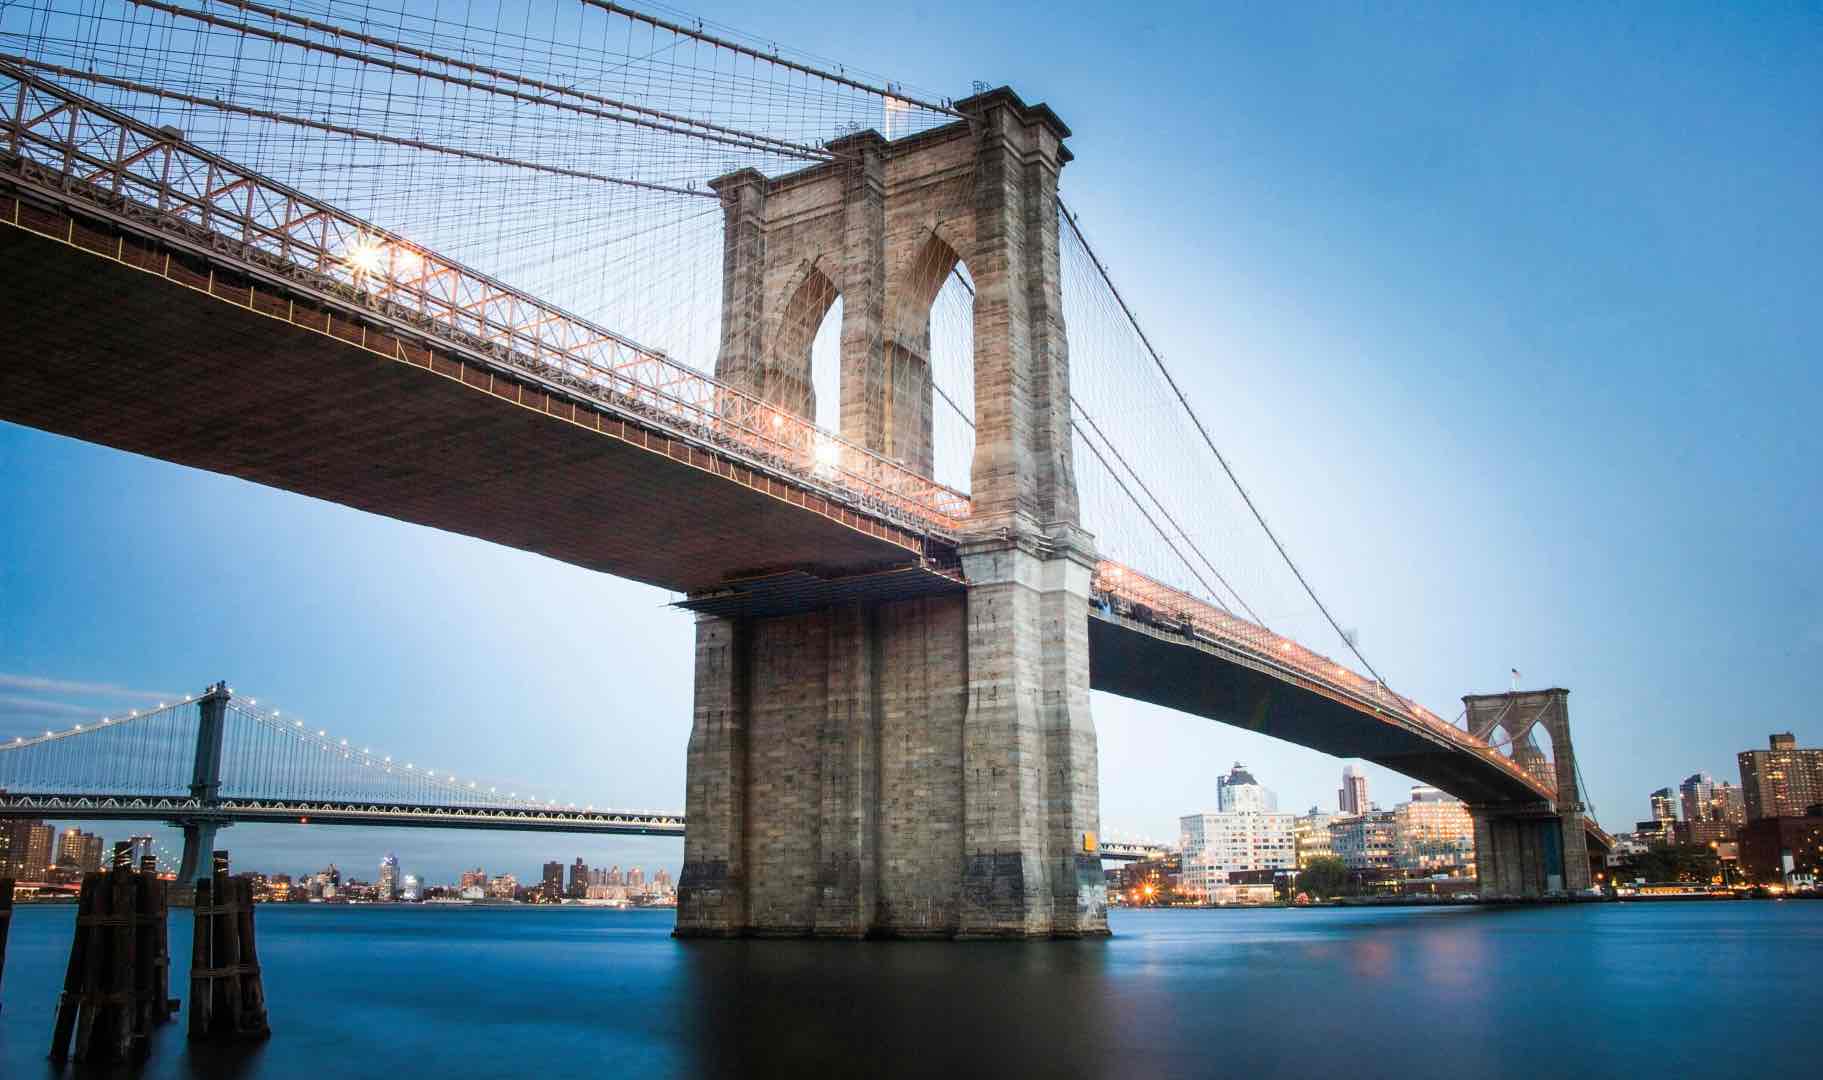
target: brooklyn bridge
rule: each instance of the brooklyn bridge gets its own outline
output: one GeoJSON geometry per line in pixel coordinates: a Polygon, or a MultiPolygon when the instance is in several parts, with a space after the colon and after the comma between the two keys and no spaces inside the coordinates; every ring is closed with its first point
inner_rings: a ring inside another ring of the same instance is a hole
{"type": "Polygon", "coordinates": [[[1219,448],[1220,419],[1195,409],[1090,240],[1094,225],[1066,202],[1071,129],[1055,111],[1006,86],[937,96],[601,0],[564,5],[550,31],[472,43],[455,26],[401,17],[384,27],[302,5],[136,0],[93,6],[46,0],[7,9],[0,68],[1,419],[508,546],[673,591],[695,619],[694,711],[682,808],[615,809],[611,773],[584,807],[471,779],[467,764],[387,759],[212,684],[179,701],[0,746],[0,815],[165,820],[185,828],[184,875],[204,875],[215,829],[240,820],[681,834],[679,935],[1085,936],[1107,933],[1102,860],[1146,853],[1103,843],[1091,690],[1136,699],[1388,768],[1461,797],[1472,809],[1482,895],[1525,899],[1589,888],[1590,851],[1606,844],[1582,797],[1564,688],[1467,696],[1455,721],[1392,689],[1311,587],[1219,448]],[[1260,596],[1298,595],[1323,617],[1298,639],[1267,624],[1260,596]]]}

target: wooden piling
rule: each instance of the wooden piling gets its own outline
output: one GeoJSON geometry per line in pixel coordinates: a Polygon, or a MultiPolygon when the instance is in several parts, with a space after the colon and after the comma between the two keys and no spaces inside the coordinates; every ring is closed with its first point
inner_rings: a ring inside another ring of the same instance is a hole
{"type": "Polygon", "coordinates": [[[141,917],[151,915],[142,902],[147,892],[139,872],[119,866],[111,871],[88,873],[83,879],[69,963],[54,1025],[50,1057],[56,1061],[71,1058],[77,1062],[121,1063],[136,1060],[145,1053],[149,1010],[142,1006],[141,995],[146,979],[139,969],[151,966],[153,955],[138,946],[148,929],[141,917]]]}
{"type": "Polygon", "coordinates": [[[10,878],[0,877],[0,987],[3,987],[3,981],[5,965],[6,947],[13,907],[14,880],[10,878]]]}
{"type": "Polygon", "coordinates": [[[158,878],[148,856],[137,876],[141,892],[136,945],[141,959],[136,969],[136,987],[142,1027],[167,1023],[180,1006],[179,1000],[170,997],[170,963],[168,929],[167,883],[158,878]]]}
{"type": "Polygon", "coordinates": [[[212,878],[197,881],[188,1033],[191,1040],[227,1041],[268,1038],[270,1031],[264,1002],[262,978],[256,952],[251,879],[228,876],[225,859],[217,859],[212,878]]]}

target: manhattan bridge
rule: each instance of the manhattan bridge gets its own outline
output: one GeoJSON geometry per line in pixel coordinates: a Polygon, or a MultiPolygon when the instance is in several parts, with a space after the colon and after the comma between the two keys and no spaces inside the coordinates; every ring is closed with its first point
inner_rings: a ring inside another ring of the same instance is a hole
{"type": "Polygon", "coordinates": [[[1070,127],[1050,108],[984,82],[957,96],[916,88],[677,14],[595,0],[489,6],[346,0],[38,0],[0,8],[0,303],[9,333],[0,365],[0,419],[494,542],[674,591],[696,620],[695,703],[682,811],[614,810],[609,775],[594,806],[471,778],[463,764],[386,756],[213,684],[182,700],[0,745],[0,815],[163,820],[185,829],[184,876],[203,875],[216,828],[239,821],[681,834],[680,935],[1082,936],[1107,932],[1101,862],[1154,850],[1102,842],[1092,688],[1389,767],[1465,799],[1473,815],[1482,895],[1517,899],[1588,888],[1590,852],[1607,844],[1583,803],[1563,689],[1469,696],[1454,723],[1394,690],[1332,615],[1219,450],[1219,425],[1192,406],[1067,199],[1070,127]],[[1320,615],[1279,626],[1263,610],[1320,615]]]}

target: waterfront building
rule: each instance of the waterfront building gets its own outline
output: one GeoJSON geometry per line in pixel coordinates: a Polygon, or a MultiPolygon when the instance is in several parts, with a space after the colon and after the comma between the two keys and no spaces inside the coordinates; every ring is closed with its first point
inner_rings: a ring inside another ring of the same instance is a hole
{"type": "Polygon", "coordinates": [[[564,867],[560,862],[551,861],[543,865],[541,884],[541,888],[546,898],[554,901],[562,897],[563,889],[564,867]]]}
{"type": "Polygon", "coordinates": [[[1218,812],[1252,811],[1267,812],[1277,810],[1277,795],[1262,785],[1247,771],[1242,763],[1236,762],[1228,775],[1217,779],[1218,812]]]}
{"type": "Polygon", "coordinates": [[[1337,817],[1320,811],[1315,805],[1307,813],[1295,817],[1293,824],[1296,867],[1302,869],[1314,858],[1334,855],[1328,827],[1337,817]]]}
{"type": "Polygon", "coordinates": [[[1640,842],[1650,847],[1662,847],[1671,845],[1677,842],[1676,821],[1655,818],[1650,820],[1637,822],[1634,834],[1640,842]]]}
{"type": "Polygon", "coordinates": [[[1110,883],[1110,900],[1139,906],[1143,906],[1168,900],[1179,892],[1181,885],[1182,856],[1173,853],[1128,863],[1111,872],[1115,878],[1110,883]]]}
{"type": "Polygon", "coordinates": [[[667,868],[661,866],[656,872],[651,880],[649,892],[655,896],[664,897],[669,896],[675,892],[673,880],[667,868]]]}
{"type": "Polygon", "coordinates": [[[1338,792],[1338,803],[1340,815],[1361,815],[1372,809],[1368,796],[1368,780],[1357,766],[1351,764],[1344,767],[1342,778],[1342,786],[1338,792]]]}
{"type": "Polygon", "coordinates": [[[473,888],[485,890],[487,882],[487,877],[481,868],[477,867],[471,870],[463,871],[460,876],[458,888],[463,891],[473,888]]]}
{"type": "Polygon", "coordinates": [[[81,873],[95,872],[100,869],[104,844],[100,836],[72,827],[67,829],[59,836],[57,867],[81,873]]]}
{"type": "Polygon", "coordinates": [[[1678,822],[1675,827],[1675,836],[1677,844],[1688,845],[1692,844],[1705,846],[1734,841],[1738,832],[1738,827],[1722,821],[1708,820],[1678,822]]]}
{"type": "Polygon", "coordinates": [[[499,875],[489,879],[487,889],[488,897],[499,900],[512,900],[517,896],[518,884],[515,876],[509,873],[499,875]]]}
{"type": "Polygon", "coordinates": [[[1212,899],[1216,886],[1228,885],[1230,872],[1254,870],[1290,870],[1296,867],[1296,844],[1292,814],[1258,810],[1241,810],[1226,812],[1207,812],[1180,817],[1181,891],[1187,897],[1205,901],[1212,899]]]}
{"type": "Polygon", "coordinates": [[[1790,885],[1793,878],[1823,879],[1823,814],[1802,816],[1762,817],[1749,822],[1740,830],[1738,850],[1739,865],[1749,881],[1764,885],[1790,885]]]}
{"type": "Polygon", "coordinates": [[[1411,789],[1411,800],[1393,809],[1396,862],[1403,869],[1429,871],[1460,867],[1472,867],[1475,861],[1473,820],[1466,805],[1433,787],[1417,785],[1411,789]]]}
{"type": "Polygon", "coordinates": [[[402,879],[400,895],[403,900],[409,902],[418,902],[424,899],[425,890],[421,880],[416,874],[405,874],[402,879]]]}
{"type": "Polygon", "coordinates": [[[581,899],[586,897],[590,882],[590,869],[579,855],[575,860],[570,870],[569,884],[567,894],[570,898],[581,899]]]}
{"type": "Polygon", "coordinates": [[[1678,808],[1679,796],[1669,787],[1655,790],[1650,794],[1649,799],[1653,821],[1674,822],[1678,819],[1678,808]]]}
{"type": "Polygon", "coordinates": [[[1331,844],[1335,855],[1343,860],[1345,866],[1351,870],[1370,869],[1389,869],[1397,865],[1397,826],[1394,811],[1370,811],[1366,813],[1338,819],[1330,824],[1331,844]]]}
{"type": "Polygon", "coordinates": [[[642,890],[645,884],[645,876],[643,870],[636,866],[627,871],[626,884],[629,890],[636,892],[642,890]]]}
{"type": "Polygon", "coordinates": [[[1794,734],[1788,732],[1770,735],[1770,750],[1743,751],[1738,756],[1745,816],[1749,822],[1763,818],[1805,816],[1809,807],[1823,802],[1823,749],[1798,748],[1794,734]]]}
{"type": "Polygon", "coordinates": [[[1621,833],[1613,835],[1613,843],[1605,860],[1605,865],[1611,868],[1618,867],[1629,858],[1645,854],[1649,849],[1649,845],[1636,833],[1621,833]]]}
{"type": "Polygon", "coordinates": [[[0,876],[10,877],[17,882],[44,880],[51,867],[56,833],[53,826],[41,820],[20,819],[0,821],[0,876]]]}
{"type": "Polygon", "coordinates": [[[391,901],[397,898],[400,882],[398,861],[395,854],[389,853],[381,860],[376,893],[377,899],[384,901],[391,901]]]}

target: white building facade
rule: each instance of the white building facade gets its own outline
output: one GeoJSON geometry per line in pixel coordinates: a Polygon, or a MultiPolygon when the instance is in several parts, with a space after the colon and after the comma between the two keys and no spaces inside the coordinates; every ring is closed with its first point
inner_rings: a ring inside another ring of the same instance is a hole
{"type": "Polygon", "coordinates": [[[1291,870],[1296,868],[1296,848],[1294,814],[1248,809],[1223,812],[1207,812],[1180,817],[1181,874],[1179,892],[1200,901],[1219,899],[1232,871],[1291,870]]]}

